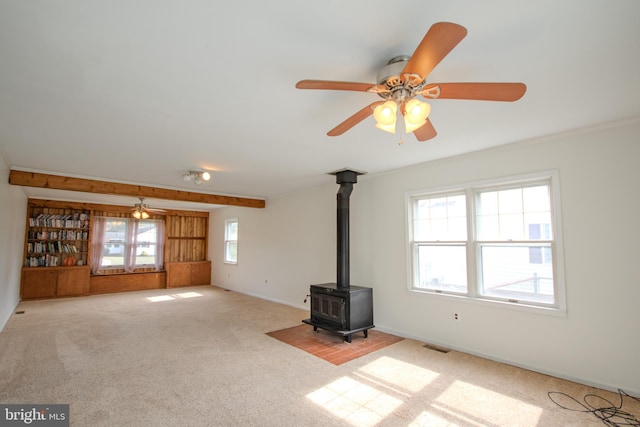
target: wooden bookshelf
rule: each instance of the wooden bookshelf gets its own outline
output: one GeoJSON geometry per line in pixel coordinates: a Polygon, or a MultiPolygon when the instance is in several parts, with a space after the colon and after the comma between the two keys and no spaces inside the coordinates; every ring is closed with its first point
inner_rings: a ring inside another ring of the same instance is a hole
{"type": "Polygon", "coordinates": [[[89,279],[90,225],[91,211],[60,202],[36,200],[29,200],[27,208],[27,219],[24,250],[24,267],[22,272],[21,291],[22,299],[45,298],[60,296],[83,295],[88,293],[89,279]]]}

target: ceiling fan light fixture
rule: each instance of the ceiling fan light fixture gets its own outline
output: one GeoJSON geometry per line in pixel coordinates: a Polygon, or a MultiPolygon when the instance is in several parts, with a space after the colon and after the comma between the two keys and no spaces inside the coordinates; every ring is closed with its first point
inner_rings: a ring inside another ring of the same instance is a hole
{"type": "Polygon", "coordinates": [[[428,117],[431,111],[431,107],[428,103],[422,102],[414,98],[413,98],[406,102],[405,111],[405,117],[408,118],[412,122],[424,122],[428,117]]]}
{"type": "Polygon", "coordinates": [[[393,100],[388,100],[382,104],[375,107],[373,115],[376,122],[376,127],[387,132],[395,133],[395,129],[397,113],[397,105],[393,100]]]}
{"type": "Polygon", "coordinates": [[[140,219],[141,217],[141,212],[138,210],[136,210],[132,212],[132,216],[137,219],[140,219]]]}
{"type": "Polygon", "coordinates": [[[405,105],[405,113],[404,117],[405,127],[407,133],[413,132],[425,124],[431,110],[430,105],[413,98],[408,101],[405,105]]]}

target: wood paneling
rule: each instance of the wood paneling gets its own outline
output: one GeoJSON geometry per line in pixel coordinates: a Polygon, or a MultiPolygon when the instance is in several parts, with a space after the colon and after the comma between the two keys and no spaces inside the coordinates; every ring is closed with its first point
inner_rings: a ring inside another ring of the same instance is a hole
{"type": "Polygon", "coordinates": [[[207,250],[208,228],[209,216],[168,215],[166,219],[166,229],[167,239],[165,257],[165,262],[184,262],[203,261],[207,259],[207,250]]]}

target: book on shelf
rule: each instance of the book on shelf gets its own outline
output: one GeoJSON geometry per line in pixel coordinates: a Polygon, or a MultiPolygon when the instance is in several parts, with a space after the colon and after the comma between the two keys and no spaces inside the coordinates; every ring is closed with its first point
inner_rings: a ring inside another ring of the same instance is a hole
{"type": "Polygon", "coordinates": [[[89,214],[85,213],[76,213],[72,214],[61,215],[45,214],[40,214],[35,217],[29,217],[29,226],[34,227],[66,228],[89,229],[89,214]]]}
{"type": "Polygon", "coordinates": [[[27,258],[26,263],[27,267],[42,267],[44,266],[55,267],[59,266],[59,259],[56,255],[45,254],[47,255],[37,256],[38,257],[32,256],[27,258]]]}

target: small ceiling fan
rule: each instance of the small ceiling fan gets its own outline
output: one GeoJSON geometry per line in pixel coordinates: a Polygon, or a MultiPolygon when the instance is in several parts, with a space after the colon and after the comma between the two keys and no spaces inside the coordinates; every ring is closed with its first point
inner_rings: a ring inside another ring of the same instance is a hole
{"type": "Polygon", "coordinates": [[[162,209],[150,208],[149,205],[144,203],[144,198],[140,197],[140,203],[136,203],[132,209],[132,216],[137,219],[148,219],[151,213],[161,215],[166,215],[166,211],[162,209]]]}
{"type": "Polygon", "coordinates": [[[366,118],[373,114],[377,127],[394,134],[398,112],[403,116],[406,133],[413,132],[419,141],[426,141],[436,136],[435,128],[428,117],[431,109],[430,105],[415,98],[419,96],[430,99],[457,99],[513,102],[521,98],[527,89],[524,83],[427,83],[426,79],[430,73],[440,62],[466,35],[467,31],[462,25],[446,22],[438,22],[431,27],[411,57],[403,55],[392,58],[378,74],[376,84],[352,82],[317,80],[300,80],[295,88],[304,89],[340,90],[367,92],[379,95],[384,100],[371,103],[329,131],[326,135],[333,136],[341,135],[366,118]]]}

